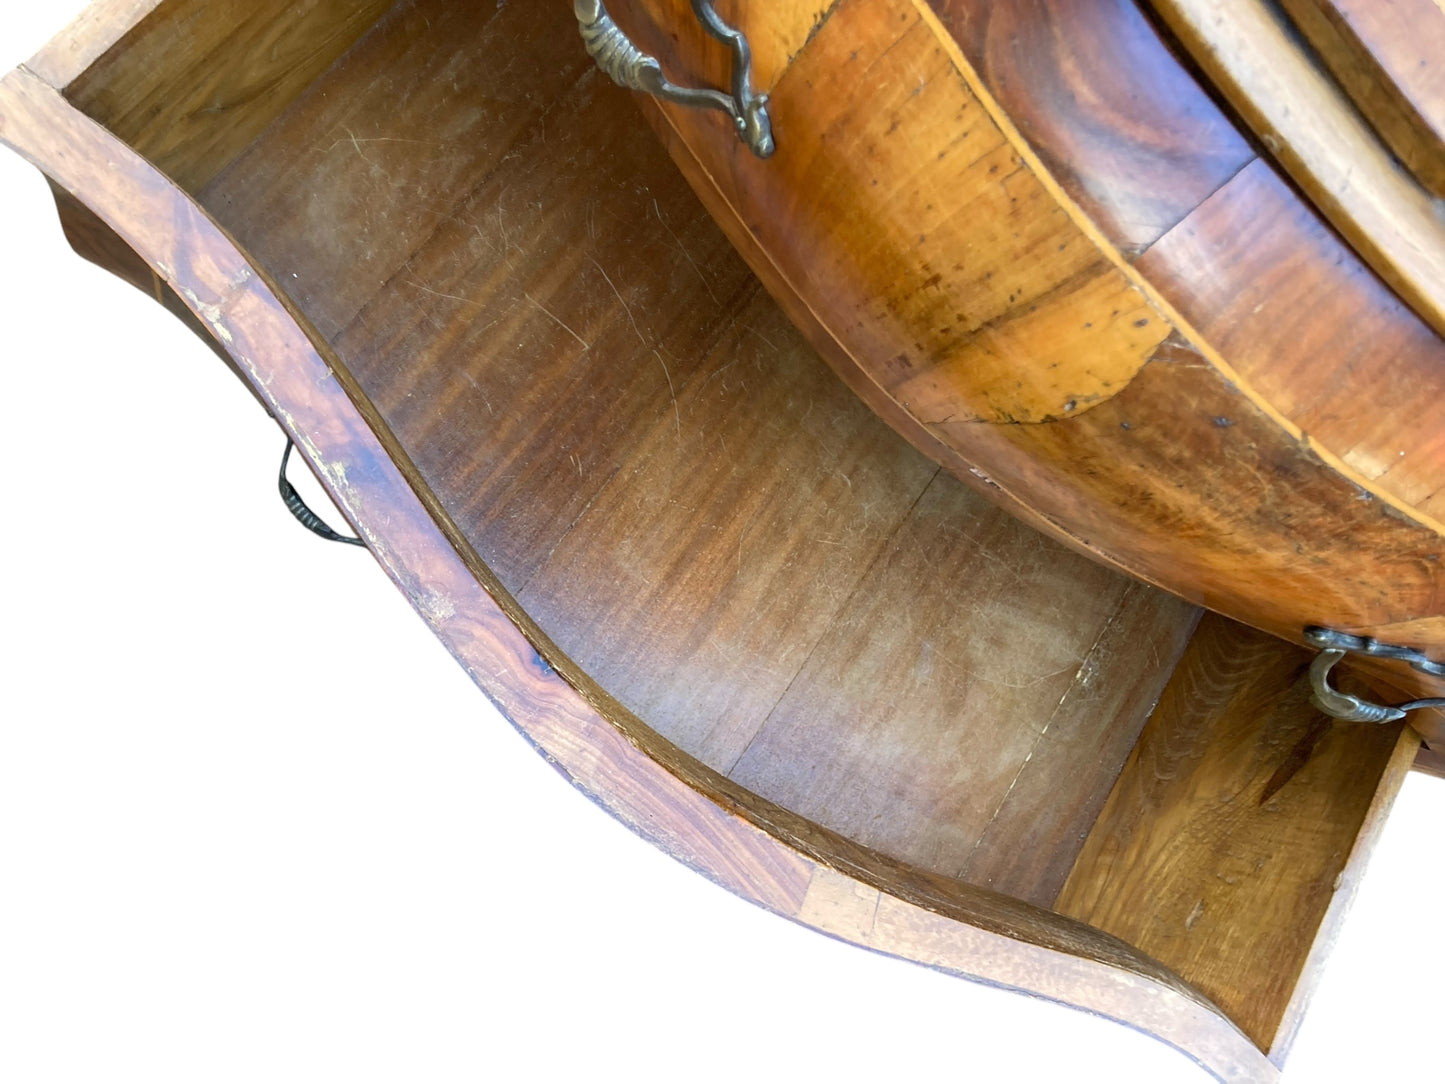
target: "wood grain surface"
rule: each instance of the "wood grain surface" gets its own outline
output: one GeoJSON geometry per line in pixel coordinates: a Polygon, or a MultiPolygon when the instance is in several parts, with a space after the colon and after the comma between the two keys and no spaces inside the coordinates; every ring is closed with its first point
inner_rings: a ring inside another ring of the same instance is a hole
{"type": "Polygon", "coordinates": [[[325,0],[300,6],[277,0],[173,0],[145,13],[116,43],[65,86],[67,96],[82,110],[136,149],[184,188],[199,188],[272,120],[280,108],[343,53],[392,1],[325,0]]]}
{"type": "Polygon", "coordinates": [[[70,24],[54,36],[25,65],[52,86],[64,90],[72,80],[96,61],[139,22],[161,4],[164,0],[93,0],[70,24]]]}
{"type": "Polygon", "coordinates": [[[1068,194],[1123,254],[1135,257],[1167,233],[1256,156],[1252,146],[1170,50],[1133,0],[1081,4],[1062,0],[1026,0],[1003,4],[980,0],[934,0],[932,7],[1012,122],[1068,194]]]}
{"type": "MultiPolygon", "coordinates": [[[[253,263],[186,195],[28,76],[11,76],[0,93],[0,137],[19,143],[100,214],[81,241],[143,283],[133,249],[235,361],[288,428],[402,589],[483,686],[579,787],[671,853],[762,905],[863,945],[1121,1017],[1183,1047],[1223,1079],[1274,1079],[1274,1069],[1193,990],[1129,945],[1040,909],[1090,856],[1079,849],[1184,644],[1195,610],[1077,558],[1012,522],[918,457],[834,385],[685,192],[614,90],[572,60],[561,35],[519,53],[519,17],[419,2],[401,6],[307,92],[295,87],[256,138],[221,162],[202,199],[259,258],[253,263]],[[469,115],[427,94],[445,72],[487,107],[469,115]],[[512,64],[541,71],[536,94],[506,98],[512,64]],[[492,549],[500,580],[478,554],[492,549]]],[[[1269,986],[1278,1051],[1348,891],[1335,891],[1318,907],[1313,939],[1281,937],[1277,913],[1237,925],[1295,967],[1288,985],[1269,986]]],[[[1325,829],[1359,865],[1412,740],[1383,765],[1351,835],[1349,824],[1377,756],[1325,829]]],[[[1343,772],[1325,737],[1296,743],[1263,786],[1277,806],[1323,763],[1343,772]]],[[[1192,651],[1250,655],[1249,634],[1214,618],[1192,651]]],[[[1311,798],[1270,828],[1293,847],[1316,810],[1311,798]]],[[[1182,363],[1189,348],[1171,334],[1154,351],[1182,363]]],[[[1252,692],[1288,716],[1291,692],[1252,692]]],[[[1047,381],[1014,392],[1021,402],[1051,394],[1047,381]]],[[[1079,412],[1081,419],[1116,408],[1108,399],[1079,412]]]]}
{"type": "MultiPolygon", "coordinates": [[[[765,163],[750,161],[713,119],[669,106],[647,105],[679,166],[775,298],[850,387],[926,454],[1059,540],[1192,600],[1291,639],[1310,623],[1367,630],[1380,638],[1445,651],[1438,564],[1441,525],[1426,509],[1445,473],[1432,427],[1387,426],[1365,411],[1322,423],[1329,441],[1295,422],[1180,310],[1201,297],[1200,321],[1218,319],[1255,272],[1223,251],[1159,288],[1070,197],[1108,156],[1100,139],[1074,175],[1057,181],[929,6],[901,1],[871,4],[839,2],[771,90],[779,153],[765,163]]],[[[1441,401],[1439,344],[1406,308],[1386,305],[1372,316],[1419,359],[1377,379],[1393,400],[1441,401]]],[[[1321,244],[1325,232],[1307,210],[1285,218],[1281,234],[1315,239],[1305,281],[1345,298],[1389,298],[1344,248],[1321,244]]],[[[1282,379],[1314,361],[1311,382],[1328,390],[1287,405],[1318,421],[1335,385],[1322,373],[1349,375],[1354,355],[1346,348],[1323,360],[1303,349],[1259,367],[1282,379]]],[[[1180,246],[1223,204],[1207,199],[1154,243],[1180,246]]],[[[669,6],[618,2],[617,10],[645,22],[669,6]]],[[[1247,192],[1257,176],[1244,168],[1213,194],[1247,192]]],[[[663,57],[670,70],[689,72],[695,59],[678,50],[663,57]]],[[[1020,5],[1015,17],[1053,18],[1052,9],[1020,5]]],[[[1313,305],[1307,313],[1329,327],[1330,307],[1313,305]]],[[[968,28],[967,10],[948,8],[953,24],[968,28]]],[[[1130,46],[1145,53],[1143,28],[1130,46]]]]}
{"type": "Polygon", "coordinates": [[[891,857],[942,875],[993,878],[990,862],[1010,865],[1014,895],[1048,904],[1182,646],[1194,609],[1092,565],[1008,518],[913,451],[839,384],[750,276],[621,93],[595,73],[563,34],[531,34],[534,10],[403,4],[203,191],[201,201],[283,283],[340,356],[460,530],[549,639],[623,706],[681,748],[765,798],[891,857]],[[1026,768],[1045,777],[1067,773],[1074,785],[1054,794],[1012,784],[1026,768]],[[1075,742],[1072,704],[1092,702],[1107,687],[1098,715],[1078,723],[1098,748],[1075,742]],[[457,133],[454,101],[496,102],[457,133]],[[1146,662],[1103,634],[1130,627],[1149,651],[1146,662]],[[536,93],[512,101],[518,70],[533,71],[536,93]],[[458,72],[446,95],[435,91],[437,71],[458,72]],[[1033,849],[1021,858],[1014,833],[1028,833],[1033,849]]]}
{"type": "Polygon", "coordinates": [[[1273,1080],[1276,1074],[1241,1034],[1179,981],[1120,942],[1055,915],[952,880],[914,873],[756,799],[654,737],[581,675],[521,616],[415,473],[391,432],[369,408],[345,368],[272,283],[186,195],[121,143],[69,107],[54,90],[24,72],[0,81],[0,138],[51,172],[172,285],[246,373],[388,573],[482,687],[569,779],[646,837],[744,897],[849,940],[934,966],[1069,1002],[1158,1034],[1228,1080],[1273,1080]]]}
{"type": "Polygon", "coordinates": [[[1401,161],[1425,187],[1438,196],[1445,196],[1445,45],[1445,11],[1433,0],[1280,0],[1283,8],[1357,107],[1401,161]]]}
{"type": "Polygon", "coordinates": [[[67,240],[76,253],[127,282],[158,302],[185,324],[238,376],[249,394],[255,396],[255,392],[231,356],[173,288],[142,259],[138,254],[86,205],[52,181],[50,185],[61,225],[67,240]]]}
{"type": "Polygon", "coordinates": [[[1374,486],[1438,519],[1445,480],[1437,405],[1445,400],[1438,382],[1445,367],[1445,345],[1252,148],[1249,142],[1133,4],[975,4],[954,0],[934,5],[979,75],[1074,201],[1184,318],[1272,407],[1374,486]]]}
{"type": "Polygon", "coordinates": [[[1341,919],[1335,896],[1354,887],[1345,867],[1367,855],[1379,822],[1415,757],[1419,739],[1398,724],[1385,727],[1331,722],[1309,704],[1308,653],[1261,634],[1247,636],[1212,614],[1203,620],[1102,812],[1055,907],[1116,934],[1174,966],[1215,1000],[1258,1044],[1280,1060],[1293,1032],[1296,990],[1318,939],[1332,939],[1324,925],[1341,919]]]}
{"type": "Polygon", "coordinates": [[[1400,169],[1372,126],[1357,111],[1328,73],[1303,49],[1283,14],[1266,0],[1153,0],[1152,5],[1203,71],[1302,190],[1368,263],[1437,333],[1445,332],[1445,224],[1435,211],[1435,199],[1407,171],[1400,169]]]}
{"type": "Polygon", "coordinates": [[[1434,517],[1445,515],[1445,488],[1440,469],[1445,460],[1445,399],[1434,387],[1445,367],[1445,343],[1387,288],[1262,160],[1246,167],[1138,260],[1138,267],[1175,300],[1182,314],[1285,417],[1338,456],[1369,484],[1434,517]],[[1217,264],[1230,268],[1230,274],[1205,274],[1199,269],[1217,264]]]}

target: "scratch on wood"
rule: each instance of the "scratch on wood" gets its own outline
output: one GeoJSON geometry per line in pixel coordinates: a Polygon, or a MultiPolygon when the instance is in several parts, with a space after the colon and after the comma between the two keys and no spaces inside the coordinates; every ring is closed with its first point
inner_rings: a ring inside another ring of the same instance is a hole
{"type": "Polygon", "coordinates": [[[472,305],[478,307],[482,307],[480,303],[472,299],[455,295],[445,293],[432,289],[412,280],[404,280],[406,284],[424,292],[440,298],[448,299],[472,305]]]}
{"type": "Polygon", "coordinates": [[[220,305],[210,304],[202,301],[191,289],[183,287],[182,292],[195,310],[212,328],[218,337],[227,344],[234,344],[234,336],[224,322],[222,309],[220,305]]]}
{"type": "Polygon", "coordinates": [[[958,873],[959,878],[965,876],[978,850],[1007,805],[1010,797],[1022,778],[1064,705],[1081,685],[1087,685],[1091,672],[1090,668],[1107,634],[1117,621],[1131,593],[1126,588],[1116,601],[1113,609],[1099,630],[1077,667],[1074,680],[1065,690],[1031,745],[1029,751],[978,837],[958,873]]]}
{"type": "MultiPolygon", "coordinates": [[[[647,346],[647,341],[640,331],[631,308],[624,299],[616,286],[597,260],[589,254],[589,258],[607,283],[627,314],[632,327],[642,345],[647,346]]],[[[669,376],[669,385],[671,381],[669,376]]]]}
{"type": "Polygon", "coordinates": [[[1204,914],[1205,908],[1204,900],[1200,899],[1195,905],[1186,919],[1184,923],[1186,930],[1192,930],[1199,919],[1204,914]]]}
{"type": "Polygon", "coordinates": [[[662,216],[657,200],[654,197],[653,204],[655,215],[673,239],[683,256],[697,275],[714,304],[722,305],[707,278],[703,274],[700,268],[677,234],[662,216]]]}
{"type": "Polygon", "coordinates": [[[430,146],[441,146],[434,141],[393,137],[357,137],[348,127],[347,131],[348,139],[338,139],[327,149],[327,153],[344,143],[348,143],[354,147],[359,155],[370,164],[374,164],[364,154],[361,150],[361,144],[368,143],[393,143],[412,144],[430,146]]]}
{"type": "Polygon", "coordinates": [[[582,345],[584,349],[590,350],[591,344],[584,339],[554,313],[534,298],[529,293],[524,291],[523,297],[562,328],[582,345]]]}
{"type": "Polygon", "coordinates": [[[668,385],[672,404],[674,409],[677,432],[681,438],[681,426],[680,411],[673,382],[668,367],[659,350],[654,348],[653,352],[663,369],[668,385]]]}

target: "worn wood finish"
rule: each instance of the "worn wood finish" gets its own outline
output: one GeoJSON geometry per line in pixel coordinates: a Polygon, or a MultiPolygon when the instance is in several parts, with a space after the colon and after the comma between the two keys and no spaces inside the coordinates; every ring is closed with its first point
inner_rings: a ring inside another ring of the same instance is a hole
{"type": "Polygon", "coordinates": [[[1352,888],[1357,869],[1345,878],[1348,859],[1376,827],[1414,758],[1419,739],[1398,724],[1386,727],[1332,723],[1309,704],[1308,653],[1261,634],[1246,635],[1212,614],[1199,627],[1096,824],[1055,907],[1121,937],[1169,963],[1213,998],[1262,1048],[1280,1056],[1293,1032],[1296,991],[1318,938],[1328,941],[1340,916],[1335,896],[1352,888]]]}
{"type": "Polygon", "coordinates": [[[249,392],[255,393],[231,357],[173,289],[127,244],[87,206],[52,181],[50,185],[63,231],[69,244],[76,253],[127,282],[158,302],[189,327],[226,364],[238,375],[249,392]]]}
{"type": "Polygon", "coordinates": [[[1154,7],[1209,78],[1310,199],[1376,271],[1438,333],[1445,333],[1445,224],[1435,212],[1433,197],[1407,172],[1398,168],[1373,128],[1361,116],[1331,78],[1300,47],[1280,11],[1265,0],[1151,0],[1154,7]]]}
{"type": "MultiPolygon", "coordinates": [[[[1073,203],[1018,132],[929,7],[903,1],[869,4],[843,0],[771,91],[779,153],[758,163],[710,118],[668,106],[647,105],[675,159],[774,296],[850,386],[926,454],[1064,541],[1154,583],[1288,638],[1312,623],[1360,629],[1445,652],[1445,623],[1440,620],[1440,523],[1392,492],[1379,447],[1330,447],[1280,412],[1073,203]],[[1378,483],[1345,460],[1364,462],[1378,483]]],[[[1428,434],[1408,450],[1400,487],[1413,496],[1436,492],[1442,468],[1428,434]]],[[[1407,390],[1427,401],[1445,373],[1422,346],[1424,383],[1407,390]]],[[[669,69],[687,73],[693,58],[667,54],[669,69]]]]}
{"type": "Polygon", "coordinates": [[[1276,1074],[1234,1027],[1178,980],[1119,941],[1066,919],[950,879],[913,872],[750,795],[654,735],[592,683],[527,620],[477,557],[337,357],[289,304],[265,271],[249,261],[185,194],[117,140],[67,106],[55,91],[22,71],[0,81],[0,138],[27,155],[88,206],[176,290],[245,372],[389,574],[487,693],[571,780],[644,836],[746,898],[838,936],[933,966],[1076,1004],[1162,1036],[1227,1080],[1272,1080],[1276,1074]]]}
{"type": "MultiPolygon", "coordinates": [[[[1115,763],[1138,741],[1131,722],[1129,727],[1106,721],[1127,718],[1140,722],[1161,694],[1159,659],[1179,660],[1195,627],[1194,621],[1181,621],[1169,605],[1170,595],[1156,594],[1153,606],[1140,606],[1134,598],[1123,596],[1081,667],[1080,676],[1062,700],[1002,798],[958,876],[966,881],[1035,902],[1054,899],[1108,795],[1099,787],[1101,772],[1076,770],[1074,765],[1115,763]],[[1116,671],[1104,682],[1097,663],[1114,655],[1133,658],[1140,663],[1130,674],[1116,671]]],[[[1135,583],[1130,592],[1149,592],[1148,586],[1135,583]]]]}
{"type": "Polygon", "coordinates": [[[828,373],[735,257],[621,93],[592,71],[562,33],[534,34],[535,10],[404,4],[202,192],[202,201],[282,281],[338,352],[456,523],[531,617],[593,679],[665,737],[762,796],[893,857],[948,876],[962,872],[988,829],[988,853],[1012,861],[1015,895],[1047,904],[1175,660],[1193,608],[1138,588],[1019,527],[908,448],[828,373]],[[506,125],[488,110],[450,141],[432,129],[456,124],[434,91],[436,71],[464,71],[461,99],[502,101],[523,69],[542,92],[509,105],[506,125]],[[1005,815],[989,820],[1026,764],[1036,772],[1071,771],[1076,784],[1068,798],[1018,791],[1005,815]],[[1073,745],[1068,705],[1090,699],[1105,684],[1109,707],[1079,725],[1109,757],[1073,745]],[[1102,632],[1113,623],[1133,628],[1155,651],[1145,663],[1102,632]],[[988,761],[940,754],[987,741],[988,761]],[[1028,832],[1035,849],[1018,863],[1012,833],[1028,832]],[[355,219],[352,231],[317,225],[355,219]]]}
{"type": "MultiPolygon", "coordinates": [[[[184,188],[198,189],[263,129],[292,98],[343,53],[394,0],[322,0],[302,6],[280,0],[191,0],[156,5],[133,25],[116,44],[65,86],[68,97],[80,108],[139,151],[184,188]]],[[[119,9],[104,22],[122,22],[132,12],[119,9]]]]}
{"type": "Polygon", "coordinates": [[[933,4],[984,82],[1068,193],[1172,306],[1280,413],[1371,484],[1438,519],[1445,479],[1439,412],[1445,402],[1445,343],[1387,288],[1312,208],[1265,164],[1132,3],[1088,5],[1043,3],[1000,5],[953,0],[933,4]]]}
{"type": "Polygon", "coordinates": [[[1169,231],[1255,157],[1254,149],[1165,45],[1133,0],[1083,4],[1058,0],[1034,0],[1001,4],[983,0],[933,0],[932,6],[984,82],[1044,164],[1084,212],[1125,256],[1136,256],[1169,231]]]}
{"type": "Polygon", "coordinates": [[[94,0],[71,23],[48,42],[25,65],[51,85],[63,90],[73,79],[96,61],[142,19],[161,4],[163,0],[94,0]]]}
{"type": "MultiPolygon", "coordinates": [[[[1055,898],[1193,626],[1193,607],[1076,558],[1012,522],[912,452],[829,379],[690,198],[617,92],[580,61],[565,10],[536,14],[415,0],[384,16],[339,65],[277,107],[263,133],[228,158],[200,194],[253,260],[178,188],[25,72],[0,87],[0,135],[39,159],[77,198],[70,215],[76,240],[138,282],[160,281],[257,388],[409,598],[486,689],[572,780],[647,837],[751,900],[859,944],[1114,1015],[1180,1046],[1224,1079],[1273,1080],[1275,1071],[1200,994],[1127,944],[1033,905],[1055,898]],[[529,92],[508,96],[525,68],[529,92]]],[[[1064,411],[1074,421],[1134,432],[1132,417],[1164,418],[1164,389],[1211,393],[1188,374],[1218,366],[1174,327],[1174,317],[999,120],[985,165],[1022,147],[1008,193],[1044,208],[1034,239],[1082,238],[1100,259],[1053,253],[1065,283],[1016,321],[1008,299],[976,338],[1002,358],[1013,336],[1048,340],[1075,299],[1133,293],[1171,325],[1123,390],[1064,411]]],[[[1103,465],[1053,421],[1022,422],[1009,412],[1048,401],[1068,379],[1108,379],[1087,365],[979,401],[978,429],[1043,435],[1086,476],[1103,465]]],[[[1277,418],[1264,409],[1214,424],[1225,458],[1254,455],[1277,418]]],[[[1347,893],[1333,893],[1279,1016],[1290,1027],[1347,893]]],[[[1330,822],[1357,857],[1367,851],[1401,754],[1381,768],[1365,755],[1363,777],[1385,778],[1353,834],[1330,822]]],[[[1251,944],[1291,940],[1281,916],[1265,909],[1238,922],[1251,944]]],[[[1313,798],[1283,816],[1272,837],[1291,842],[1312,827],[1313,798]]],[[[1117,359],[1155,332],[1132,324],[1108,332],[1117,359]]],[[[1178,469],[1158,436],[1130,470],[1178,469]]],[[[780,13],[779,42],[845,15],[845,4],[826,22],[780,13]]],[[[1298,481],[1307,501],[1334,499],[1312,474],[1298,481]]],[[[1278,517],[1275,494],[1236,516],[1278,517]]],[[[1188,531],[1164,506],[1156,530],[1188,531]]],[[[1358,539],[1389,557],[1388,533],[1358,539]]]]}
{"type": "Polygon", "coordinates": [[[1435,388],[1445,370],[1445,344],[1372,274],[1265,163],[1258,160],[1239,173],[1138,261],[1138,267],[1175,300],[1183,314],[1273,406],[1376,487],[1433,516],[1445,516],[1445,396],[1435,388]],[[1228,267],[1229,274],[1204,274],[1200,268],[1228,267]]]}
{"type": "Polygon", "coordinates": [[[1417,179],[1437,196],[1445,196],[1445,63],[1445,11],[1433,0],[1281,0],[1281,5],[1364,116],[1417,179]]]}
{"type": "Polygon", "coordinates": [[[1080,558],[1063,561],[1054,545],[941,475],[922,498],[730,773],[733,779],[824,825],[918,866],[966,878],[1047,907],[1186,640],[1194,614],[1181,602],[1126,582],[1080,558]],[[915,583],[928,593],[903,608],[894,604],[915,583]],[[1117,639],[1125,627],[1133,634],[1130,648],[1117,639]],[[969,584],[966,600],[949,586],[969,584]]]}

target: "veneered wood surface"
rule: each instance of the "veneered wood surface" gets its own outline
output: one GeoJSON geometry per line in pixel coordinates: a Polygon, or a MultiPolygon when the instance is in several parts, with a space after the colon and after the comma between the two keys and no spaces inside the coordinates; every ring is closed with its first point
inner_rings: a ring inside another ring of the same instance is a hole
{"type": "Polygon", "coordinates": [[[173,0],[154,6],[105,53],[65,86],[68,97],[82,110],[132,146],[183,187],[193,190],[205,184],[222,166],[262,130],[289,101],[349,47],[393,0],[323,0],[299,6],[282,0],[173,0]]]}
{"type": "Polygon", "coordinates": [[[1414,176],[1437,196],[1445,196],[1445,12],[1436,0],[1281,0],[1281,5],[1358,108],[1414,176]]]}
{"type": "Polygon", "coordinates": [[[1255,157],[1250,144],[1166,46],[1133,0],[1113,0],[1084,4],[1063,0],[1023,0],[1002,4],[984,0],[933,0],[931,5],[989,89],[1050,172],[1113,244],[1130,257],[1146,250],[1255,157]]]}
{"type": "Polygon", "coordinates": [[[1388,289],[1263,161],[1256,161],[1240,172],[1137,262],[1159,289],[1174,298],[1184,316],[1280,412],[1339,457],[1369,483],[1434,516],[1445,514],[1445,396],[1436,388],[1445,370],[1445,343],[1388,289]],[[1200,267],[1229,267],[1229,274],[1201,274],[1200,267]]]}
{"type": "Polygon", "coordinates": [[[1375,270],[1438,333],[1445,333],[1445,223],[1436,212],[1434,198],[1408,173],[1398,167],[1376,133],[1330,77],[1301,46],[1280,11],[1265,0],[1152,0],[1152,5],[1208,77],[1313,202],[1375,270]]]}
{"type": "Polygon", "coordinates": [[[1133,727],[1111,722],[1126,717],[1140,722],[1161,694],[1166,672],[1159,664],[1170,659],[1169,674],[1182,655],[1197,622],[1178,620],[1179,600],[1156,593],[1150,606],[1139,605],[1138,596],[1152,591],[1147,585],[1133,583],[1111,614],[1074,681],[1009,786],[958,876],[969,882],[1037,902],[1056,898],[1072,866],[1073,847],[1062,842],[1075,841],[1081,846],[1107,798],[1097,772],[1077,771],[1067,766],[1125,760],[1138,737],[1133,727]],[[1115,665],[1106,678],[1101,662],[1114,658],[1131,658],[1137,664],[1129,670],[1115,665]]]}
{"type": "Polygon", "coordinates": [[[1194,615],[1183,602],[1131,583],[1078,557],[1065,559],[1057,546],[941,474],[923,496],[737,763],[730,777],[809,818],[910,863],[984,884],[1045,906],[1052,902],[1080,841],[1184,645],[1194,615]],[[1116,638],[1123,625],[1134,633],[1127,646],[1116,638]]]}
{"type": "MultiPolygon", "coordinates": [[[[1437,521],[1356,470],[1341,454],[1284,416],[1114,247],[1053,179],[926,5],[842,0],[773,88],[772,101],[779,151],[758,163],[710,118],[667,106],[648,105],[675,159],[774,296],[851,387],[929,456],[1073,546],[1223,612],[1296,640],[1309,623],[1368,630],[1382,638],[1444,651],[1437,521]]],[[[1429,455],[1409,453],[1411,494],[1428,490],[1442,466],[1429,455]]],[[[1374,468],[1381,452],[1351,444],[1342,451],[1374,468]]],[[[1445,374],[1422,364],[1430,383],[1409,389],[1419,399],[1445,374]]],[[[687,72],[691,58],[669,54],[664,64],[687,72]]]]}
{"type": "Polygon", "coordinates": [[[1193,607],[1139,588],[1019,526],[914,452],[837,382],[748,274],[622,93],[593,71],[558,25],[538,34],[536,10],[414,3],[401,6],[202,192],[202,200],[274,275],[293,286],[298,305],[334,346],[458,527],[547,636],[618,701],[684,750],[766,798],[896,859],[951,876],[963,870],[988,830],[988,854],[1007,854],[1013,831],[1030,834],[1029,860],[1010,857],[1015,894],[1047,904],[1178,653],[1193,607]],[[1112,690],[1086,728],[1099,748],[1082,749],[1051,722],[1098,684],[1112,690]],[[1021,789],[1002,818],[991,818],[1027,764],[1073,782],[1052,797],[1021,789]],[[505,102],[523,68],[535,87],[498,122],[492,110],[461,110],[456,102],[505,102]],[[1146,660],[1100,634],[1118,620],[1152,649],[1146,660]],[[437,71],[463,71],[461,88],[434,94],[437,71]],[[987,757],[942,754],[987,747],[987,757]]]}
{"type": "Polygon", "coordinates": [[[1128,940],[1176,969],[1216,1001],[1264,1050],[1276,1050],[1295,1004],[1295,992],[1327,917],[1340,921],[1334,899],[1345,887],[1343,872],[1362,835],[1366,852],[1381,811],[1401,784],[1419,741],[1396,724],[1387,727],[1332,722],[1309,704],[1308,652],[1260,634],[1247,635],[1215,615],[1205,616],[1100,816],[1054,907],[1128,940]]]}
{"type": "MultiPolygon", "coordinates": [[[[832,628],[859,621],[854,600],[863,581],[938,471],[885,428],[817,360],[760,289],[733,313],[737,321],[703,356],[703,365],[632,450],[519,595],[522,605],[605,687],[669,738],[721,772],[729,773],[832,628]],[[577,585],[586,585],[587,603],[578,605],[577,585]]],[[[912,639],[831,677],[843,688],[861,690],[920,648],[912,639]]],[[[909,766],[897,759],[870,777],[864,765],[853,765],[859,788],[885,791],[900,788],[909,766]]],[[[822,726],[849,732],[866,724],[868,714],[855,704],[839,714],[811,705],[822,726]]],[[[782,787],[750,787],[782,805],[806,813],[782,787]]],[[[904,815],[918,834],[947,831],[947,826],[904,815]]],[[[941,593],[961,608],[973,603],[957,586],[942,585],[941,593]]],[[[905,702],[910,719],[931,706],[915,695],[905,702]]],[[[644,352],[637,368],[656,372],[657,361],[644,352]]],[[[807,771],[796,759],[782,769],[792,777],[807,771]]],[[[912,860],[907,852],[883,847],[884,852],[912,860]]],[[[812,817],[847,834],[846,826],[812,817]]]]}
{"type": "Polygon", "coordinates": [[[1319,924],[1294,990],[1286,1006],[1269,1052],[1270,1060],[1282,1068],[1286,1063],[1302,1025],[1311,1000],[1319,984],[1383,832],[1396,798],[1423,745],[1414,731],[1402,727],[1398,743],[1380,775],[1375,797],[1365,814],[1342,871],[1336,879],[1330,901],[1319,924]]]}
{"type": "Polygon", "coordinates": [[[248,392],[255,393],[232,358],[219,344],[214,336],[167,283],[148,264],[88,207],[70,193],[51,182],[51,188],[62,228],[68,242],[75,252],[132,285],[159,303],[189,327],[229,367],[240,377],[248,392]]]}
{"type": "Polygon", "coordinates": [[[48,83],[63,90],[73,79],[91,65],[143,18],[161,4],[162,0],[94,0],[71,23],[48,42],[25,65],[48,83]]]}
{"type": "Polygon", "coordinates": [[[1036,2],[1000,5],[951,0],[933,4],[984,82],[1070,196],[1186,320],[1271,406],[1370,484],[1439,519],[1445,469],[1438,404],[1445,403],[1445,345],[1368,267],[1254,150],[1132,2],[1082,5],[1036,2]]]}
{"type": "Polygon", "coordinates": [[[478,683],[571,781],[648,839],[740,895],[837,936],[942,969],[1033,992],[1131,1023],[1181,1048],[1225,1080],[1275,1080],[1275,1073],[1241,1034],[1177,980],[1124,945],[1081,925],[954,881],[919,877],[752,798],[653,737],[556,655],[560,669],[542,658],[508,612],[512,605],[415,475],[408,475],[406,455],[356,392],[341,363],[305,331],[276,288],[184,194],[133,153],[66,105],[55,91],[23,72],[0,80],[0,139],[22,152],[88,205],[182,295],[247,374],[389,574],[478,683]]]}
{"type": "Polygon", "coordinates": [[[62,228],[68,242],[77,253],[148,295],[159,300],[162,287],[160,279],[148,264],[127,245],[97,216],[86,205],[52,181],[50,187],[62,228]]]}

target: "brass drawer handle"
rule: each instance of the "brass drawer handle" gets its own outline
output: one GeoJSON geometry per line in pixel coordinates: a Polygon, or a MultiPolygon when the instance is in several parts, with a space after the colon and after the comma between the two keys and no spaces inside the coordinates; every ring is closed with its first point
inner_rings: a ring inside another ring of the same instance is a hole
{"type": "Polygon", "coordinates": [[[692,0],[693,12],[706,31],[733,51],[732,94],[712,89],[680,87],[666,78],[658,61],[637,48],[611,18],[601,0],[574,0],[574,8],[586,50],[601,70],[621,86],[685,106],[717,109],[731,116],[740,138],[760,159],[769,157],[775,148],[765,94],[755,94],[752,88],[751,49],[744,34],[722,21],[708,0],[692,0]]]}

